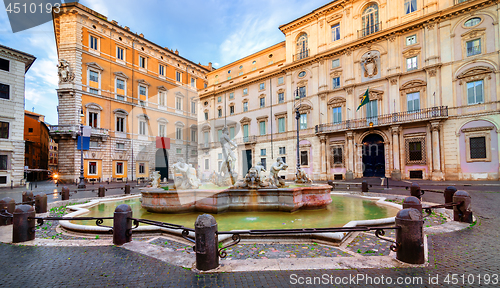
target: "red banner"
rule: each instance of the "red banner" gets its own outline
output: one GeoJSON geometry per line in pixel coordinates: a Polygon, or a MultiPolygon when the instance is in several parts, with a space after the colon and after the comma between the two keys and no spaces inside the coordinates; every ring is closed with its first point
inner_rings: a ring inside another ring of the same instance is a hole
{"type": "Polygon", "coordinates": [[[170,138],[164,137],[156,137],[156,148],[161,149],[170,149],[170,138]]]}

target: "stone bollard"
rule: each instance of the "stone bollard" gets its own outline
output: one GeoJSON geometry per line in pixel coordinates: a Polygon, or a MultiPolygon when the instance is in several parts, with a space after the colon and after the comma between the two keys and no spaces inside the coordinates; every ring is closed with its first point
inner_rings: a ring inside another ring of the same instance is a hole
{"type": "Polygon", "coordinates": [[[115,209],[113,223],[113,243],[116,245],[122,245],[132,241],[132,220],[129,218],[132,218],[132,210],[130,206],[126,204],[121,204],[115,209]]]}
{"type": "Polygon", "coordinates": [[[460,190],[456,192],[453,197],[453,202],[464,202],[460,205],[456,206],[453,207],[454,215],[454,221],[456,221],[468,223],[472,223],[473,221],[473,215],[471,209],[471,198],[469,194],[465,191],[460,190]]]}
{"type": "Polygon", "coordinates": [[[98,189],[98,197],[105,197],[105,192],[106,190],[104,186],[102,185],[100,185],[98,189]]]}
{"type": "Polygon", "coordinates": [[[402,205],[403,209],[407,209],[412,208],[416,209],[422,213],[422,205],[420,201],[417,197],[411,196],[405,198],[402,205]]]}
{"type": "MultiPolygon", "coordinates": [[[[13,214],[13,213],[15,210],[16,205],[14,200],[8,197],[1,199],[0,202],[0,210],[6,210],[7,213],[13,214]]],[[[12,225],[13,219],[10,217],[1,217],[0,215],[0,226],[12,225]]]]}
{"type": "Polygon", "coordinates": [[[22,193],[22,203],[25,205],[33,205],[34,199],[33,193],[30,191],[26,191],[22,193]]]}
{"type": "Polygon", "coordinates": [[[131,194],[131,188],[129,184],[125,184],[124,193],[127,195],[131,194]]]}
{"type": "Polygon", "coordinates": [[[411,264],[425,264],[423,228],[423,219],[422,212],[413,208],[405,209],[399,211],[396,217],[396,225],[401,228],[396,230],[396,241],[399,245],[396,257],[400,261],[411,264]]]}
{"type": "Polygon", "coordinates": [[[413,196],[421,200],[421,196],[424,194],[421,191],[420,187],[418,183],[414,183],[411,185],[410,192],[411,196],[413,196]]]}
{"type": "Polygon", "coordinates": [[[40,194],[35,195],[35,209],[36,213],[46,213],[47,211],[47,195],[43,193],[38,193],[40,194]]]}
{"type": "Polygon", "coordinates": [[[61,194],[61,199],[62,201],[69,200],[69,188],[66,186],[65,185],[62,189],[61,194]]]}
{"type": "Polygon", "coordinates": [[[218,245],[217,228],[217,224],[215,219],[212,215],[204,214],[197,217],[195,224],[195,238],[196,242],[195,246],[196,258],[196,267],[198,270],[205,271],[214,269],[219,266],[218,245]]]}
{"type": "MultiPolygon", "coordinates": [[[[453,201],[453,196],[457,190],[457,188],[453,186],[448,186],[444,191],[445,204],[446,203],[452,203],[453,201]]],[[[452,207],[448,207],[445,209],[453,209],[452,207]]]]}
{"type": "Polygon", "coordinates": [[[362,192],[369,192],[368,185],[367,181],[362,181],[362,192]]]}
{"type": "Polygon", "coordinates": [[[13,238],[12,243],[19,243],[29,241],[35,239],[35,219],[27,219],[30,217],[35,217],[35,211],[33,207],[28,205],[19,205],[15,210],[13,214],[13,238]]]}

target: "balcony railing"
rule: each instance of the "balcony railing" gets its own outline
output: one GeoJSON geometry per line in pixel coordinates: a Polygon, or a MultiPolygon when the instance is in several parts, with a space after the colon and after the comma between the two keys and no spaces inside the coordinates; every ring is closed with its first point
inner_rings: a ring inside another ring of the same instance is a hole
{"type": "Polygon", "coordinates": [[[448,117],[448,106],[438,106],[440,107],[435,107],[413,111],[395,113],[373,117],[342,121],[343,122],[323,124],[316,126],[316,133],[325,133],[349,130],[366,128],[389,125],[423,121],[448,117]]]}
{"type": "Polygon", "coordinates": [[[366,27],[361,30],[358,30],[358,38],[361,38],[377,32],[381,31],[382,27],[382,22],[380,22],[373,25],[366,27]]]}
{"type": "Polygon", "coordinates": [[[306,58],[310,56],[310,49],[308,49],[306,50],[301,52],[294,55],[294,61],[296,61],[306,58]]]}
{"type": "MultiPolygon", "coordinates": [[[[53,125],[55,126],[50,126],[50,134],[56,135],[59,134],[71,134],[78,135],[80,132],[80,125],[53,125]]],[[[109,129],[97,128],[92,127],[91,134],[93,136],[109,136],[109,129]]]]}

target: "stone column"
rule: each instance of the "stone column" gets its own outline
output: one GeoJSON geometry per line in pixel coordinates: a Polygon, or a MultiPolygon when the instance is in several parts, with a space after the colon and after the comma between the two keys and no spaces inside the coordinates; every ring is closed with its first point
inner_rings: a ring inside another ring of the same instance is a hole
{"type": "Polygon", "coordinates": [[[354,179],[354,172],[353,174],[354,168],[354,156],[356,152],[354,151],[353,138],[353,133],[352,131],[348,131],[346,135],[348,140],[348,162],[346,174],[345,176],[346,180],[350,180],[354,179]]]}
{"type": "Polygon", "coordinates": [[[440,147],[440,139],[439,134],[440,122],[438,121],[434,121],[436,122],[431,122],[432,138],[433,165],[432,180],[437,181],[442,180],[441,162],[440,147]]]}
{"type": "Polygon", "coordinates": [[[399,134],[400,126],[392,126],[391,128],[393,139],[392,143],[393,153],[393,170],[391,174],[391,178],[394,180],[400,181],[401,179],[400,161],[399,144],[399,134]]]}
{"type": "Polygon", "coordinates": [[[321,154],[320,152],[321,158],[321,174],[320,179],[322,180],[326,180],[327,176],[327,168],[326,163],[327,165],[326,150],[326,136],[322,135],[320,136],[321,148],[321,154]]]}

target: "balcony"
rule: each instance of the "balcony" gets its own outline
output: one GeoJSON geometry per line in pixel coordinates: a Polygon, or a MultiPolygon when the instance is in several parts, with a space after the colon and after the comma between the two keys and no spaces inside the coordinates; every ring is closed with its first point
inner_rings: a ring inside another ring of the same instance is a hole
{"type": "MultiPolygon", "coordinates": [[[[80,125],[56,125],[50,126],[50,130],[49,132],[52,138],[57,139],[66,138],[71,138],[76,139],[80,132],[80,125]]],[[[98,128],[92,128],[91,133],[91,137],[98,137],[105,141],[109,137],[109,133],[108,129],[98,128]]]]}
{"type": "Polygon", "coordinates": [[[296,54],[293,56],[293,60],[296,61],[306,58],[310,56],[310,49],[308,49],[306,50],[296,54]]]}
{"type": "Polygon", "coordinates": [[[358,38],[362,38],[367,36],[371,34],[373,34],[382,30],[382,22],[380,22],[375,24],[364,28],[364,29],[356,31],[358,32],[358,38]]]}
{"type": "Polygon", "coordinates": [[[257,136],[245,136],[247,137],[243,137],[234,139],[232,140],[238,145],[248,144],[252,144],[257,142],[257,136]]]}
{"type": "Polygon", "coordinates": [[[448,106],[441,106],[439,107],[435,107],[409,112],[402,112],[383,115],[375,117],[348,120],[337,123],[332,123],[317,125],[315,133],[330,133],[351,130],[378,127],[408,123],[412,123],[433,120],[448,118],[448,106]]]}

